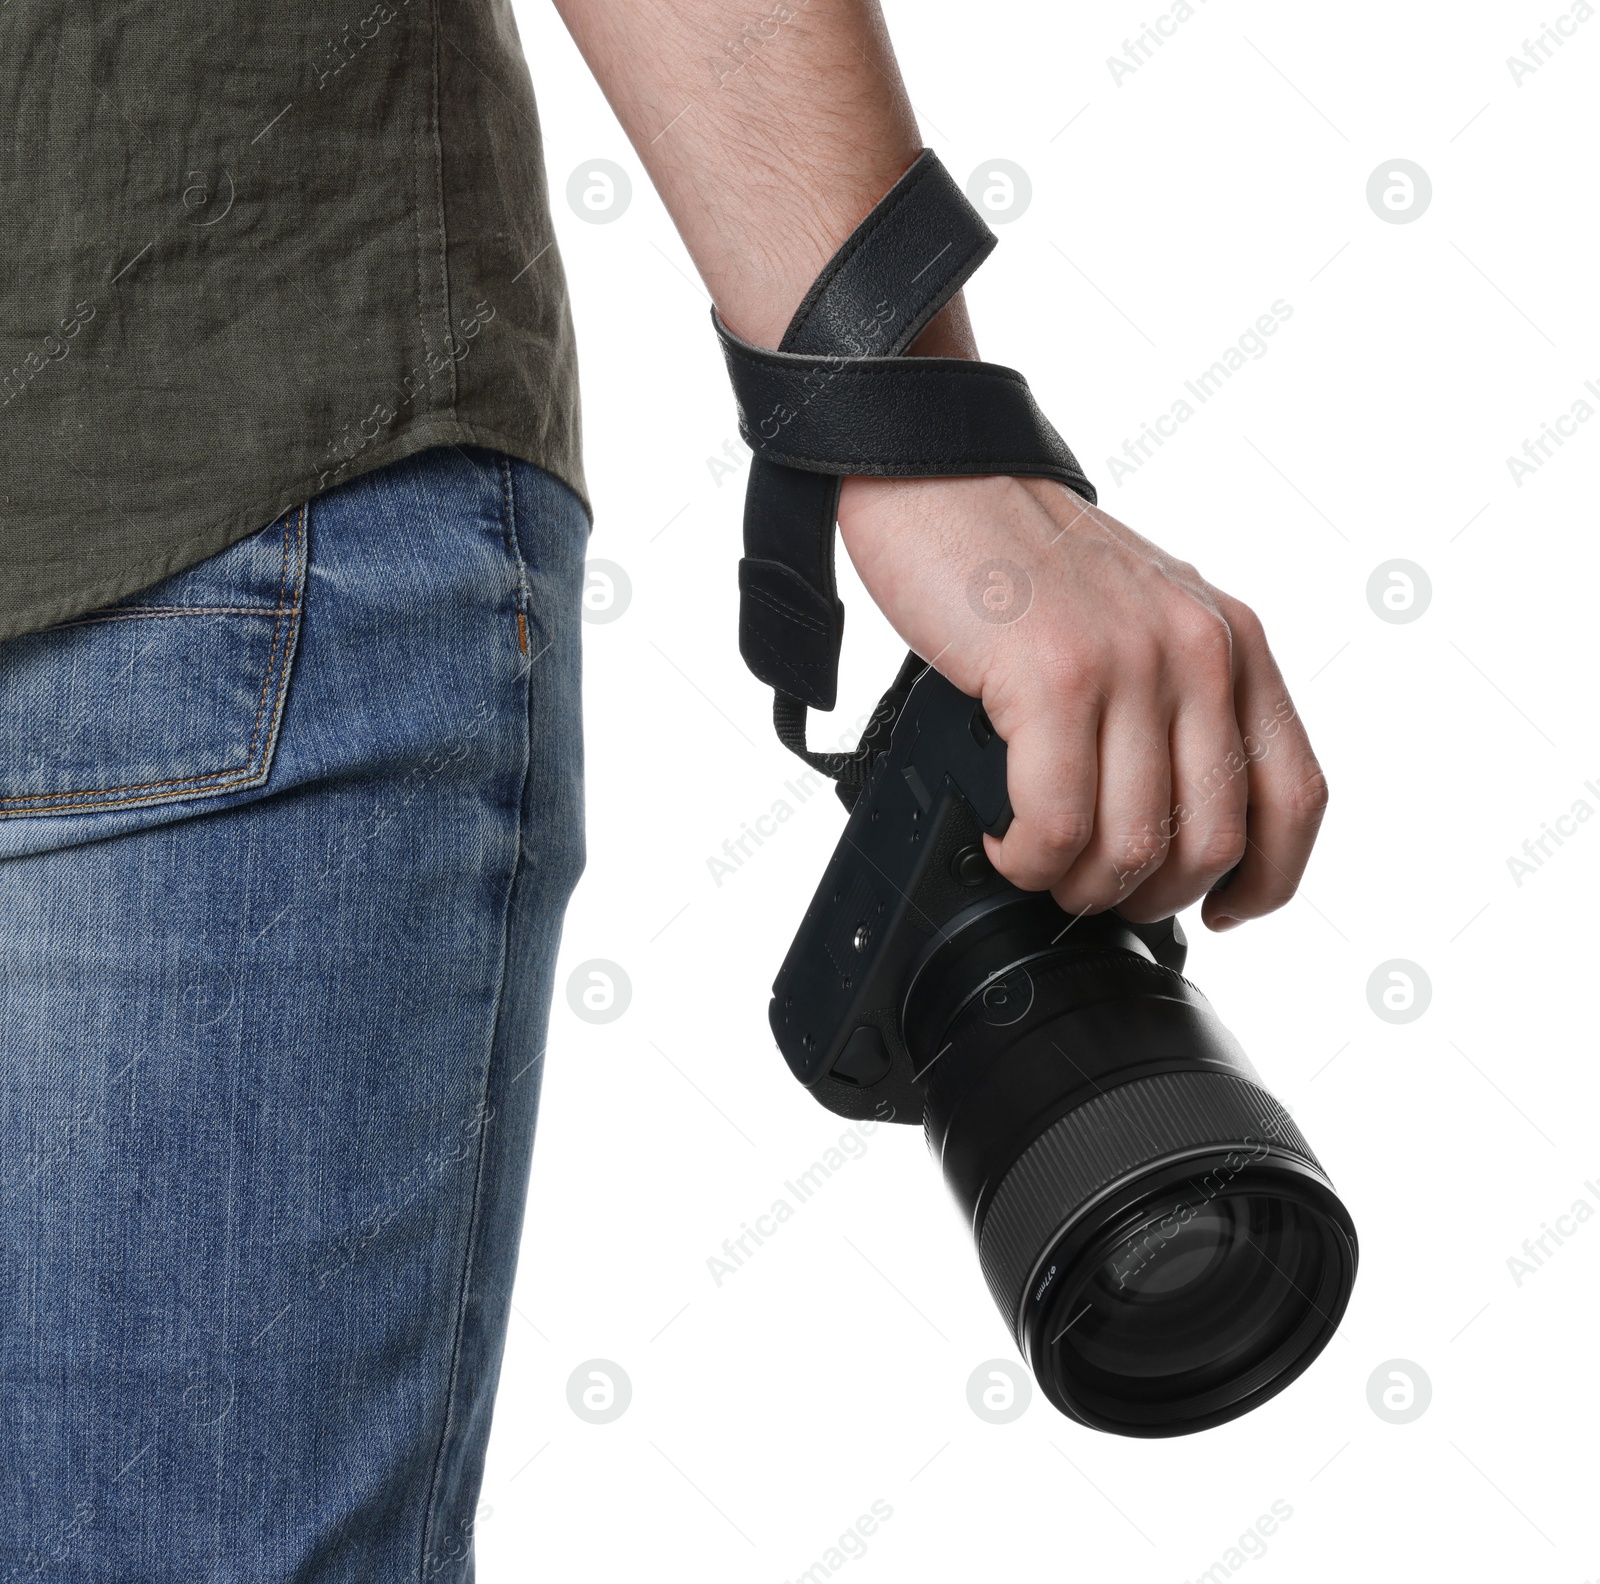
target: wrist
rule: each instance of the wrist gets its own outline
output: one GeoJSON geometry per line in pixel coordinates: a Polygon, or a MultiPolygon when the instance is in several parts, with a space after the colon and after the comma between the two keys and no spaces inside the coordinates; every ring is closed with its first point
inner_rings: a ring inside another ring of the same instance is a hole
{"type": "Polygon", "coordinates": [[[949,357],[978,360],[979,356],[963,293],[958,292],[924,329],[908,349],[908,356],[949,357]]]}
{"type": "MultiPolygon", "coordinates": [[[[923,330],[906,352],[910,356],[962,358],[977,361],[979,356],[963,294],[958,292],[923,330]]],[[[885,496],[896,492],[891,486],[899,486],[899,493],[905,493],[905,486],[924,481],[847,476],[842,479],[838,523],[847,544],[854,533],[870,534],[875,519],[873,509],[885,496]]],[[[991,487],[1017,482],[996,476],[990,479],[991,487]]]]}

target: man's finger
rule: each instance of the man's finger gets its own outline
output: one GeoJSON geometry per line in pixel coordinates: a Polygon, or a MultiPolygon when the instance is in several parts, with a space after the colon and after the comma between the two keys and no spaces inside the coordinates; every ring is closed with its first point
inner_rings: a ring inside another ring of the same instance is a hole
{"type": "Polygon", "coordinates": [[[1240,860],[1246,850],[1249,762],[1234,716],[1230,697],[1218,703],[1206,702],[1182,706],[1171,730],[1173,805],[1167,821],[1172,844],[1164,862],[1118,909],[1132,921],[1150,921],[1171,915],[1196,902],[1240,860]]]}
{"type": "Polygon", "coordinates": [[[1051,888],[1057,903],[1069,912],[1097,912],[1124,902],[1161,867],[1167,855],[1172,782],[1167,723],[1152,711],[1114,706],[1101,718],[1099,782],[1092,837],[1072,866],[1051,888]]]}
{"type": "Polygon", "coordinates": [[[1250,761],[1246,851],[1236,873],[1223,889],[1207,896],[1201,915],[1208,926],[1223,929],[1282,907],[1295,894],[1320,826],[1328,797],[1326,780],[1276,666],[1269,655],[1246,668],[1238,690],[1239,716],[1250,761]]]}
{"type": "Polygon", "coordinates": [[[992,863],[1004,877],[1023,890],[1039,891],[1048,889],[1065,874],[1093,836],[1098,773],[1097,736],[1099,717],[1098,700],[1085,688],[1083,696],[1032,707],[1007,740],[1007,784],[1014,818],[1002,841],[986,835],[985,846],[992,863]]]}

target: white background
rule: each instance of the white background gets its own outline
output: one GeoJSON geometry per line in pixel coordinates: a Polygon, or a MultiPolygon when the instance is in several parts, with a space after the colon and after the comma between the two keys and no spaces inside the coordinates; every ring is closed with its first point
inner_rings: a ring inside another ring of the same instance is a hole
{"type": "MultiPolygon", "coordinates": [[[[769,985],[844,819],[831,794],[813,797],[720,886],[707,860],[780,797],[799,767],[770,736],[769,698],[737,658],[735,580],[744,471],[718,482],[707,463],[737,431],[705,299],[662,207],[553,12],[528,0],[516,10],[542,106],[556,225],[574,293],[597,556],[625,569],[632,597],[618,619],[586,626],[589,866],[567,919],[518,1291],[477,1532],[482,1578],[796,1580],[877,1499],[893,1514],[836,1574],[886,1583],[1030,1569],[1054,1578],[1343,1580],[1364,1575],[1572,1581],[1600,1575],[1594,1492],[1599,1216],[1517,1283],[1507,1262],[1579,1198],[1600,1209],[1591,977],[1600,823],[1582,824],[1517,884],[1506,861],[1581,798],[1600,811],[1591,594],[1598,421],[1518,484],[1505,460],[1597,383],[1593,153],[1600,18],[1518,84],[1506,62],[1555,10],[1508,4],[1292,7],[1210,0],[1120,86],[1105,63],[1160,5],[893,2],[886,8],[926,138],[959,179],[998,157],[1027,171],[1033,197],[968,291],[984,355],[1022,369],[1112,511],[1260,611],[1333,788],[1331,809],[1300,898],[1273,919],[1215,938],[1192,921],[1190,970],[1317,1148],[1360,1227],[1361,1275],[1342,1330],[1303,1380],[1256,1413],[1199,1437],[1134,1442],[1081,1429],[1036,1396],[1013,1423],[985,1423],[967,1405],[973,1370],[1016,1353],[917,1130],[883,1129],[731,1277],[716,1285],[706,1263],[846,1129],[792,1082],[765,1025],[769,985]],[[1115,483],[1107,460],[1280,298],[1293,310],[1273,339],[1138,472],[1115,483]],[[588,223],[566,203],[568,176],[599,158],[632,175],[632,203],[611,224],[588,223]],[[1387,623],[1367,603],[1368,576],[1397,557],[1425,568],[1433,595],[1420,619],[1387,623]],[[1391,958],[1421,965],[1433,994],[1421,1018],[1391,1025],[1369,1008],[1368,977],[1391,958]],[[1398,158],[1428,172],[1432,202],[1412,223],[1385,223],[1367,203],[1368,176],[1398,158]],[[633,1394],[620,1418],[592,1425],[568,1407],[568,1378],[594,1358],[621,1365],[633,1394]],[[568,1007],[568,978],[594,958],[621,965],[632,987],[625,1013],[594,1025],[568,1007]],[[1368,1379],[1394,1359],[1421,1368],[1433,1395],[1421,1416],[1391,1424],[1369,1406],[1368,1379]],[[1255,1558],[1227,1550],[1276,1501],[1293,1510],[1255,1558]]],[[[849,739],[903,652],[846,567],[845,700],[811,740],[849,739]]]]}

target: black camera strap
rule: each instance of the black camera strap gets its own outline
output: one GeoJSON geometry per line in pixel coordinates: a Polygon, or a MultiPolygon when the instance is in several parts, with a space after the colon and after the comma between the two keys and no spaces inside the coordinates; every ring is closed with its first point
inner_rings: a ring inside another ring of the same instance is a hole
{"type": "Polygon", "coordinates": [[[741,567],[740,652],[753,674],[774,689],[774,725],[783,744],[836,782],[847,808],[865,785],[875,744],[883,742],[925,661],[910,654],[853,752],[821,754],[805,745],[806,709],[835,706],[844,612],[835,589],[833,539],[841,481],[845,476],[932,477],[1010,474],[1053,477],[1093,504],[1097,497],[1068,447],[1035,405],[1024,377],[1009,368],[965,359],[905,357],[906,350],[988,255],[996,239],[933,152],[927,148],[825,265],[790,322],[776,352],[756,347],[733,334],[712,309],[738,403],[740,432],[753,453],[746,497],[741,567]]]}

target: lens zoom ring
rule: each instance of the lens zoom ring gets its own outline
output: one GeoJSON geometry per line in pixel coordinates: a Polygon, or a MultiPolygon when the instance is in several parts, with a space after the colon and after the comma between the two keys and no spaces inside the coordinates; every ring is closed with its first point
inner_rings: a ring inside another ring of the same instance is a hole
{"type": "Polygon", "coordinates": [[[1068,1219],[1096,1193],[1142,1165],[1198,1148],[1269,1142],[1300,1157],[1320,1172],[1320,1165],[1299,1130],[1269,1092],[1243,1079],[1214,1072],[1179,1072],[1137,1080],[1114,1088],[1066,1114],[1035,1140],[1006,1174],[984,1219],[979,1240],[980,1264],[992,1294],[1014,1331],[1024,1291],[1034,1264],[1068,1219]]]}

